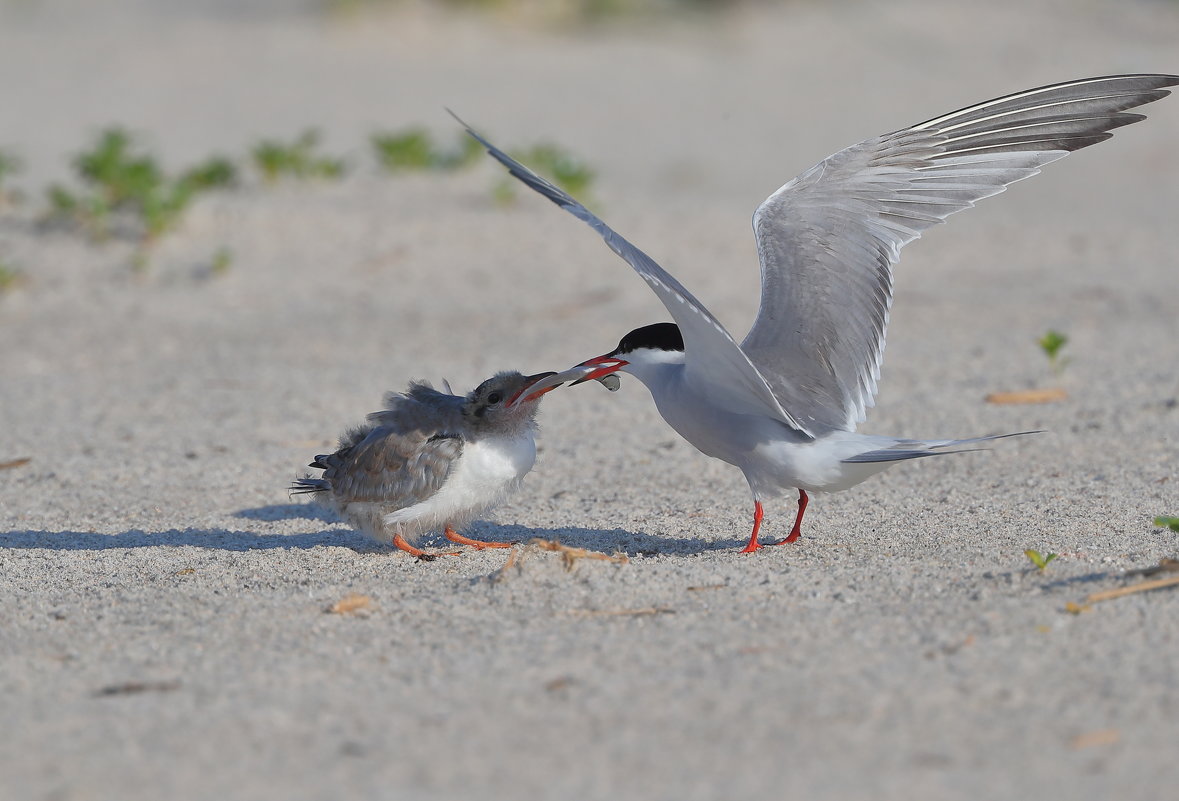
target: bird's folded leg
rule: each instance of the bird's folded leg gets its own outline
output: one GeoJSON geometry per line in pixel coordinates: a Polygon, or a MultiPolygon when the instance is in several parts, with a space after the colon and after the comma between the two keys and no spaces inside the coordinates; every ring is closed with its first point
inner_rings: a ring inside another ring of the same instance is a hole
{"type": "Polygon", "coordinates": [[[477,540],[470,538],[456,532],[451,527],[447,526],[445,530],[445,535],[447,539],[453,542],[464,545],[468,545],[480,550],[487,548],[508,548],[517,543],[508,542],[488,541],[477,540]]]}
{"type": "Polygon", "coordinates": [[[392,544],[397,548],[406,552],[422,561],[431,561],[439,556],[450,555],[459,555],[459,552],[450,552],[435,554],[428,553],[408,543],[399,532],[393,536],[392,544]]]}

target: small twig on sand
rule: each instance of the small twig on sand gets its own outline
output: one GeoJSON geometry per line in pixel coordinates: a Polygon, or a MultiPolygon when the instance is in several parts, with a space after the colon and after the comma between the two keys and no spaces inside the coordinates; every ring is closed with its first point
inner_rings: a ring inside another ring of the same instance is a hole
{"type": "Polygon", "coordinates": [[[355,593],[350,593],[325,609],[325,612],[332,614],[341,614],[366,615],[373,609],[373,601],[371,597],[355,593]]]}
{"type": "Polygon", "coordinates": [[[647,607],[631,609],[611,609],[603,610],[581,609],[566,610],[562,613],[570,616],[581,617],[624,616],[638,616],[668,614],[674,614],[675,610],[669,607],[647,607]]]}
{"type": "Polygon", "coordinates": [[[488,577],[489,581],[493,584],[497,584],[507,579],[509,570],[517,565],[520,560],[521,549],[513,545],[509,551],[508,556],[504,564],[498,569],[492,572],[488,577]]]}
{"type": "Polygon", "coordinates": [[[1021,391],[999,392],[988,394],[985,399],[987,403],[998,404],[1036,404],[1057,402],[1067,398],[1067,393],[1062,388],[1048,388],[1046,389],[1034,389],[1021,391]]]}
{"type": "MultiPolygon", "coordinates": [[[[1171,587],[1179,585],[1179,576],[1171,576],[1165,578],[1155,579],[1119,588],[1093,593],[1087,597],[1085,603],[1068,602],[1065,606],[1066,611],[1077,614],[1088,611],[1093,603],[1114,599],[1133,594],[1171,587]]],[[[1171,558],[1162,558],[1158,565],[1124,572],[1124,577],[1137,576],[1147,577],[1161,573],[1171,573],[1179,571],[1179,560],[1171,558]]]]}
{"type": "Polygon", "coordinates": [[[1165,578],[1151,580],[1124,587],[1091,594],[1087,597],[1086,602],[1091,603],[1122,597],[1127,595],[1175,586],[1179,586],[1179,575],[1165,578]]]}
{"type": "Polygon", "coordinates": [[[1174,572],[1179,572],[1179,559],[1169,558],[1162,558],[1158,565],[1145,568],[1128,571],[1123,575],[1128,576],[1141,576],[1145,578],[1161,573],[1174,572]]]}
{"type": "Polygon", "coordinates": [[[166,692],[178,689],[181,683],[177,680],[167,680],[165,681],[131,681],[105,686],[94,692],[95,697],[131,695],[149,692],[166,692]]]}
{"type": "Polygon", "coordinates": [[[557,552],[561,554],[562,561],[566,570],[573,570],[577,559],[590,559],[608,561],[620,564],[628,563],[629,559],[624,553],[616,553],[612,555],[563,545],[558,540],[547,540],[536,538],[528,543],[544,550],[557,552]]]}

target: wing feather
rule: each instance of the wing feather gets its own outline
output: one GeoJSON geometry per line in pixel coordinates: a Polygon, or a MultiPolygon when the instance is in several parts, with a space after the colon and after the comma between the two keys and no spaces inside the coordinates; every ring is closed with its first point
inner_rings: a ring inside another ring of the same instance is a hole
{"type": "Polygon", "coordinates": [[[1125,111],[1163,98],[1179,81],[1178,75],[1127,75],[1087,79],[1037,88],[971,106],[897,132],[875,137],[833,155],[777,190],[755,212],[753,222],[762,272],[762,296],[758,315],[742,346],[784,408],[811,434],[836,429],[853,430],[874,403],[893,291],[892,264],[898,260],[900,249],[926,229],[1072,152],[1108,139],[1112,130],[1145,118],[1125,111]]]}
{"type": "Polygon", "coordinates": [[[809,433],[781,405],[767,382],[719,320],[677,280],[645,253],[616,232],[579,202],[496,147],[451,112],[471,137],[477,141],[518,180],[589,225],[600,235],[611,250],[625,260],[652,289],[676,322],[684,338],[688,380],[692,380],[706,398],[729,409],[775,418],[805,433],[809,433]]]}
{"type": "Polygon", "coordinates": [[[406,393],[388,393],[385,398],[385,409],[368,415],[366,424],[349,430],[341,439],[337,451],[331,455],[318,457],[325,469],[322,479],[329,483],[334,497],[349,502],[371,502],[406,507],[428,499],[442,486],[463,449],[463,439],[449,432],[456,430],[463,398],[439,392],[422,382],[414,382],[406,393]]]}

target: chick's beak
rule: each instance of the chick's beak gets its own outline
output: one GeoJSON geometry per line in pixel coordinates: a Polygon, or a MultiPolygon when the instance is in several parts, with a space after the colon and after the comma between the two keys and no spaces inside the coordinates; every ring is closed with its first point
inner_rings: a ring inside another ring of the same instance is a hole
{"type": "Polygon", "coordinates": [[[509,407],[517,405],[518,403],[531,402],[538,399],[546,393],[560,386],[560,383],[546,386],[535,392],[529,393],[530,389],[548,377],[557,375],[553,370],[532,375],[525,377],[525,385],[505,404],[509,407]]]}

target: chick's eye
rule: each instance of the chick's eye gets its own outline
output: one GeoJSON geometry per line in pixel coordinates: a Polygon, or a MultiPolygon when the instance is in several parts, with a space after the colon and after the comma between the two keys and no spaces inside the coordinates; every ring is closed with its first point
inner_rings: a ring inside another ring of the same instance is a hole
{"type": "Polygon", "coordinates": [[[493,405],[499,403],[502,399],[502,394],[498,392],[492,392],[488,397],[488,402],[493,405]]]}

